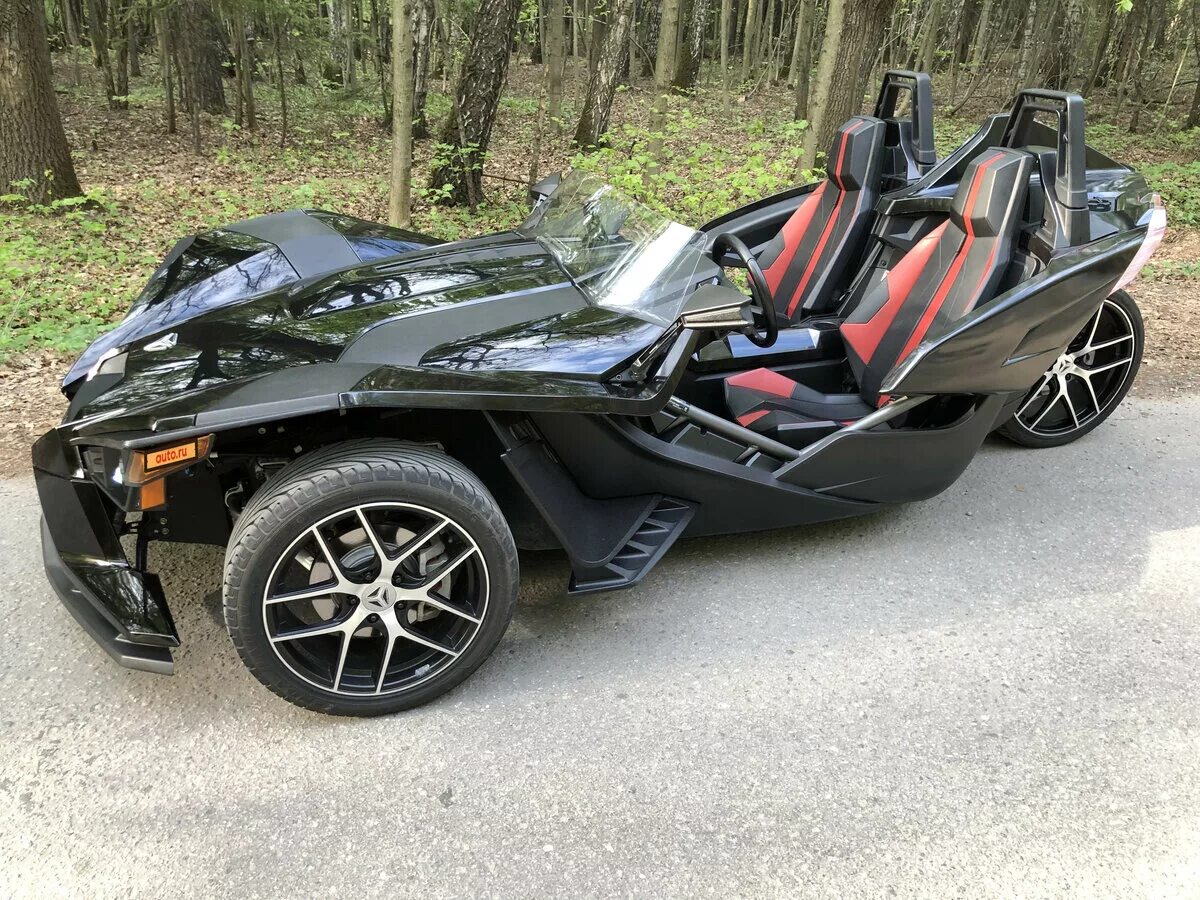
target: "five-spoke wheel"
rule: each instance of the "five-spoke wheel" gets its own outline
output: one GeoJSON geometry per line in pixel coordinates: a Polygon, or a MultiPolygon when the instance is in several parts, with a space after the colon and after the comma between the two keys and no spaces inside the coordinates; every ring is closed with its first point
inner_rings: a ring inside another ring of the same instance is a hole
{"type": "Polygon", "coordinates": [[[1117,406],[1130,388],[1141,361],[1144,333],[1140,311],[1127,293],[1116,292],[1105,300],[1097,312],[1021,402],[1012,418],[1000,429],[1000,433],[1026,446],[1044,447],[1061,445],[1077,439],[1101,423],[1117,406]]]}
{"type": "Polygon", "coordinates": [[[364,441],[327,448],[299,461],[262,489],[239,518],[227,555],[225,613],[232,637],[248,667],[267,685],[291,701],[325,711],[360,715],[392,711],[424,703],[460,682],[491,653],[511,618],[517,586],[516,552],[512,537],[494,500],[472,473],[445,455],[392,442],[364,441]]]}

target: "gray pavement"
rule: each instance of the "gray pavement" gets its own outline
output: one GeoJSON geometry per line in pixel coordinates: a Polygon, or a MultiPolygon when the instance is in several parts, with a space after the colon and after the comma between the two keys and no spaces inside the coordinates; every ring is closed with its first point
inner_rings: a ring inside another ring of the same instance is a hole
{"type": "Polygon", "coordinates": [[[990,441],[959,483],[933,501],[831,526],[682,543],[636,591],[576,601],[561,594],[566,568],[552,553],[523,558],[526,586],[513,627],[492,660],[455,693],[416,712],[364,722],[321,717],[278,701],[243,670],[218,620],[219,552],[169,547],[156,555],[185,642],[174,679],[126,671],[110,663],[61,608],[41,574],[32,481],[0,482],[0,894],[16,896],[765,896],[1200,896],[1200,399],[1130,400],[1107,425],[1071,448],[1033,452],[990,441]]]}

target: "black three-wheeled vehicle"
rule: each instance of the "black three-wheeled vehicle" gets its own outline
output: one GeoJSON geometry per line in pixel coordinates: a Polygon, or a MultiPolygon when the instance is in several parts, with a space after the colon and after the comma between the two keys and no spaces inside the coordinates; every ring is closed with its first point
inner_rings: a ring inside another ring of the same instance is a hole
{"type": "Polygon", "coordinates": [[[150,540],[227,545],[223,591],[227,626],[244,663],[275,693],[309,708],[362,716],[420,705],[461,682],[492,653],[510,621],[518,590],[517,548],[561,547],[571,565],[570,595],[636,585],[680,536],[737,532],[832,520],[934,495],[957,479],[992,430],[1033,448],[1066,443],[1096,427],[1125,396],[1140,363],[1143,335],[1138,309],[1123,290],[1162,239],[1166,214],[1141,177],[1085,145],[1083,100],[1072,94],[1027,90],[943,161],[934,158],[928,76],[888,72],[874,115],[851,118],[829,148],[827,179],[740,208],[697,230],[669,219],[578,172],[544,188],[528,221],[515,231],[449,243],[323,211],[294,211],[250,220],[180,240],[157,270],[123,322],[88,348],[64,380],[68,415],[33,448],[47,573],[68,609],[116,660],[133,668],[170,674],[179,637],[158,579],[145,566],[150,540]],[[748,296],[726,275],[744,269],[748,296]]]}

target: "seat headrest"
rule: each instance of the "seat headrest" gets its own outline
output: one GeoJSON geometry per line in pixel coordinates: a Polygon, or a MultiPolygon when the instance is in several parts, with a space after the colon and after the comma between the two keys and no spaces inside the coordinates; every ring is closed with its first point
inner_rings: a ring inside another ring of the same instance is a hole
{"type": "Polygon", "coordinates": [[[842,191],[857,191],[865,186],[874,187],[878,185],[882,160],[882,150],[886,127],[885,122],[881,119],[869,116],[856,116],[847,121],[836,134],[827,160],[827,171],[829,179],[842,191]]]}
{"type": "Polygon", "coordinates": [[[1033,161],[1032,155],[1026,151],[1008,148],[990,148],[983,151],[967,166],[953,199],[951,221],[958,227],[980,237],[998,236],[1024,207],[1033,161]]]}

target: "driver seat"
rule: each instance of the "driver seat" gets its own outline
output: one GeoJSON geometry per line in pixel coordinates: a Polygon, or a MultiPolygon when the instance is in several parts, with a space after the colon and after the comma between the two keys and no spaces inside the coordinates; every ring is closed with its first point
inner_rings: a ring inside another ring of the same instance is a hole
{"type": "Polygon", "coordinates": [[[937,333],[993,297],[1012,256],[1016,236],[1024,212],[1033,159],[1028,152],[1006,148],[987,149],[968,166],[954,196],[949,218],[924,237],[869,289],[851,315],[840,326],[849,365],[860,392],[852,394],[823,394],[772,370],[758,369],[733,375],[724,381],[725,396],[730,412],[742,426],[800,447],[864,416],[889,400],[879,393],[884,378],[931,333],[937,333]]]}
{"type": "Polygon", "coordinates": [[[868,238],[881,185],[886,125],[882,119],[856,115],[838,130],[827,158],[827,177],[809,194],[757,257],[773,297],[781,327],[786,327],[811,314],[831,310],[842,293],[849,275],[858,268],[868,238]]]}

